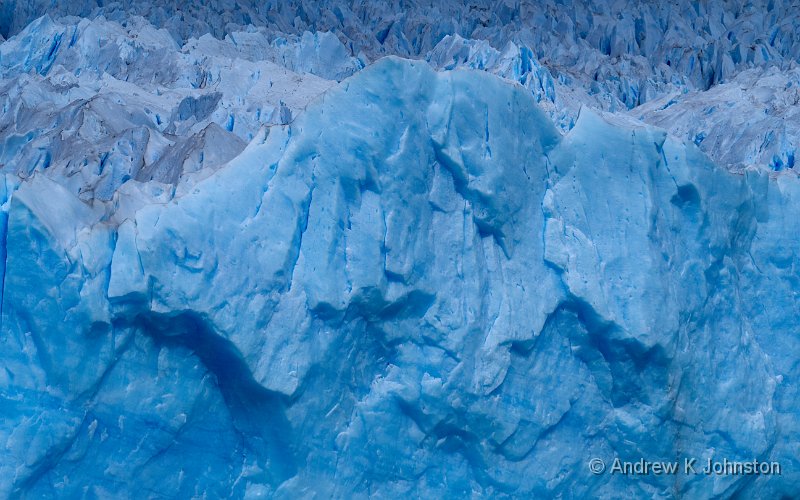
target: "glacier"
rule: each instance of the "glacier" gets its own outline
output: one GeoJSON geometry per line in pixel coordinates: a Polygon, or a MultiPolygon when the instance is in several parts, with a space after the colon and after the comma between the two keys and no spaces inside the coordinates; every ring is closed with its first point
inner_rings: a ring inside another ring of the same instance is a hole
{"type": "Polygon", "coordinates": [[[8,203],[3,307],[4,377],[5,493],[104,496],[128,483],[164,495],[210,494],[360,496],[498,494],[606,494],[707,496],[733,493],[774,496],[798,491],[797,454],[796,358],[796,223],[789,215],[800,186],[792,176],[734,175],[709,163],[693,144],[680,144],[657,129],[610,124],[588,109],[563,138],[524,90],[484,74],[466,71],[436,73],[424,64],[386,58],[330,91],[292,125],[270,129],[227,165],[168,203],[147,203],[117,226],[59,185],[39,175],[18,187],[8,203]],[[684,454],[782,460],[788,472],[779,478],[639,481],[622,477],[593,477],[584,464],[589,455],[684,454]]]}
{"type": "MultiPolygon", "coordinates": [[[[224,24],[196,28],[219,17],[194,13],[180,20],[134,2],[127,9],[54,1],[53,16],[28,18],[38,3],[4,2],[0,50],[0,343],[0,496],[14,498],[231,498],[540,498],[792,498],[800,495],[798,248],[800,181],[793,170],[798,88],[791,21],[766,50],[788,61],[758,66],[721,63],[722,82],[667,75],[643,101],[629,108],[612,77],[593,91],[582,60],[558,73],[531,40],[562,47],[545,35],[452,29],[461,12],[446,2],[438,23],[412,17],[393,19],[382,3],[331,4],[325,21],[352,27],[347,38],[328,30],[307,3],[269,25],[258,11],[207,4],[231,13],[224,24]],[[715,459],[780,463],[781,474],[595,474],[589,463],[715,459]],[[440,33],[410,43],[409,26],[438,26],[440,33]],[[362,23],[381,36],[367,38],[362,23]]],[[[629,45],[622,34],[597,64],[621,72],[629,45]]],[[[745,38],[756,22],[772,23],[784,4],[771,1],[770,16],[751,10],[736,37],[745,38]]],[[[538,19],[501,6],[485,24],[514,25],[514,19],[538,19]]],[[[598,45],[615,24],[591,23],[598,45]]],[[[660,57],[655,46],[640,49],[649,57],[660,57]]]]}
{"type": "MultiPolygon", "coordinates": [[[[517,80],[529,88],[562,132],[573,127],[582,104],[613,113],[627,113],[686,140],[696,141],[704,152],[723,167],[739,170],[753,165],[784,169],[797,155],[800,131],[783,105],[776,108],[756,97],[746,111],[741,106],[752,99],[743,94],[776,93],[775,100],[797,103],[800,11],[795,0],[711,1],[677,0],[667,5],[655,0],[583,0],[579,2],[500,0],[445,0],[412,2],[345,0],[248,0],[233,2],[222,0],[184,0],[109,2],[94,0],[5,0],[0,6],[0,37],[16,38],[43,14],[71,23],[80,18],[119,24],[122,30],[147,24],[160,31],[161,50],[172,46],[184,48],[199,45],[207,53],[228,56],[232,51],[249,60],[264,60],[327,79],[341,80],[387,54],[430,61],[435,68],[472,67],[517,80]],[[695,98],[721,84],[744,91],[724,99],[695,98]],[[753,130],[722,146],[718,141],[703,141],[702,137],[726,136],[731,121],[740,130],[753,130]],[[642,114],[636,108],[664,97],[658,108],[642,114]],[[784,81],[771,78],[776,69],[784,81]]],[[[73,40],[73,32],[40,40],[39,53],[57,58],[67,47],[56,40],[73,40]]],[[[101,32],[98,40],[87,41],[104,46],[103,56],[88,65],[102,65],[113,55],[101,32]]],[[[176,63],[163,60],[158,67],[170,68],[176,63]]],[[[122,54],[122,60],[133,60],[129,49],[122,54]]],[[[178,72],[194,77],[194,70],[178,72]]]]}

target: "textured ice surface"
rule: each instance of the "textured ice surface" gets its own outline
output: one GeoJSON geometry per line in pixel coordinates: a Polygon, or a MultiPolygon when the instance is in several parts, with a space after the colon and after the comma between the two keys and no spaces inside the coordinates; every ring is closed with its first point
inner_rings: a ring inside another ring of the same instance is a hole
{"type": "MultiPolygon", "coordinates": [[[[134,18],[124,27],[113,21],[68,19],[57,23],[46,16],[32,23],[20,34],[0,46],[0,101],[3,111],[0,120],[0,163],[4,171],[26,177],[39,170],[85,200],[110,200],[117,189],[128,179],[176,184],[182,175],[216,167],[235,157],[263,126],[289,122],[312,99],[334,83],[307,73],[298,74],[262,58],[254,59],[254,49],[236,39],[246,39],[247,33],[235,33],[223,42],[206,35],[179,47],[165,30],[157,30],[141,18],[134,18]]],[[[284,53],[282,64],[294,59],[284,53]]],[[[310,38],[308,45],[326,37],[310,38]]],[[[309,50],[303,44],[295,50],[309,50]]]]}
{"type": "MultiPolygon", "coordinates": [[[[398,2],[349,0],[179,1],[146,2],[139,0],[106,3],[95,0],[5,0],[0,7],[0,34],[7,38],[27,29],[32,59],[22,56],[40,71],[60,62],[73,42],[71,28],[59,35],[51,29],[31,29],[29,24],[45,13],[57,19],[65,13],[99,21],[89,33],[80,32],[86,68],[65,64],[67,72],[98,69],[126,81],[130,79],[121,64],[146,65],[149,71],[139,74],[159,83],[171,75],[184,75],[183,88],[215,83],[227,88],[233,79],[242,82],[224,93],[218,113],[210,120],[248,140],[257,124],[282,122],[282,108],[297,113],[308,99],[297,98],[320,93],[314,85],[297,90],[258,62],[274,62],[294,72],[309,73],[327,79],[340,80],[382,56],[392,55],[429,60],[436,68],[464,66],[485,70],[519,82],[530,90],[559,129],[567,132],[574,124],[581,105],[616,113],[632,110],[632,115],[665,129],[681,139],[699,142],[699,147],[716,162],[736,170],[752,165],[774,169],[786,168],[800,144],[800,128],[787,107],[755,106],[754,112],[762,116],[741,123],[747,97],[739,97],[735,106],[718,106],[719,92],[704,93],[721,83],[748,91],[752,86],[796,101],[800,13],[796,0],[717,1],[589,0],[580,2],[489,0],[398,2]],[[260,82],[281,80],[272,96],[257,104],[252,96],[264,90],[246,81],[261,74],[260,82]],[[735,147],[697,137],[730,137],[730,126],[734,126],[735,147]],[[243,73],[228,66],[239,58],[252,62],[243,73]],[[124,42],[124,31],[143,35],[124,42]],[[230,96],[248,97],[243,104],[230,96]],[[283,108],[278,101],[290,93],[283,108]],[[147,22],[164,31],[143,27],[147,22]]],[[[0,56],[0,67],[19,60],[20,53],[0,56]]],[[[159,117],[168,127],[170,118],[159,112],[159,117]]],[[[167,116],[175,108],[168,100],[167,116]]]]}
{"type": "Polygon", "coordinates": [[[800,143],[800,66],[783,72],[775,68],[763,71],[749,70],[739,74],[729,82],[717,85],[704,92],[678,93],[669,94],[633,109],[629,114],[650,123],[668,129],[677,136],[693,142],[706,151],[715,151],[713,155],[720,165],[733,169],[744,166],[761,165],[776,171],[795,168],[800,143]]]}
{"type": "Polygon", "coordinates": [[[355,498],[568,497],[794,498],[800,496],[798,249],[800,182],[794,172],[799,119],[797,2],[416,2],[114,2],[5,1],[0,4],[0,484],[0,497],[50,498],[201,497],[355,498]],[[587,464],[593,458],[629,460],[717,459],[779,461],[782,476],[592,475],[587,464]]]}
{"type": "Polygon", "coordinates": [[[0,496],[217,496],[336,497],[627,497],[796,496],[800,491],[798,398],[797,242],[800,184],[794,173],[736,175],[713,165],[694,145],[669,138],[663,130],[583,111],[570,132],[562,137],[527,89],[478,71],[435,72],[427,64],[388,57],[330,89],[290,124],[262,130],[240,154],[166,201],[128,191],[139,205],[84,201],[42,172],[21,183],[5,175],[3,212],[7,218],[2,323],[0,496]],[[587,460],[617,456],[624,460],[722,457],[781,461],[782,476],[659,476],[591,475],[587,460]]]}

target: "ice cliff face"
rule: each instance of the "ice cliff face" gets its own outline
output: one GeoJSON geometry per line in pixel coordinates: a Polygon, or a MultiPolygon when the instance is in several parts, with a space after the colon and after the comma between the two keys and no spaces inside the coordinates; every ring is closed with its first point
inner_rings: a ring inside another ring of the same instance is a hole
{"type": "Polygon", "coordinates": [[[144,197],[122,222],[111,216],[112,204],[87,203],[43,174],[22,182],[5,177],[5,260],[2,308],[2,492],[4,496],[319,496],[323,497],[468,496],[791,496],[799,492],[797,400],[796,217],[800,185],[794,175],[732,174],[711,164],[694,145],[677,142],[658,129],[610,123],[586,110],[568,134],[561,136],[525,89],[476,71],[435,72],[424,63],[385,58],[330,90],[290,125],[273,127],[255,138],[239,155],[168,202],[148,202],[144,197]],[[674,459],[681,455],[781,461],[783,476],[651,477],[592,475],[586,464],[591,457],[674,459]]]}
{"type": "Polygon", "coordinates": [[[800,493],[798,246],[800,182],[794,172],[798,128],[797,9],[790,3],[565,4],[320,2],[192,3],[176,15],[173,4],[7,1],[0,9],[0,168],[0,497],[221,497],[446,498],[797,497],[800,493]],[[782,475],[594,475],[589,461],[716,459],[777,461],[782,475]]]}

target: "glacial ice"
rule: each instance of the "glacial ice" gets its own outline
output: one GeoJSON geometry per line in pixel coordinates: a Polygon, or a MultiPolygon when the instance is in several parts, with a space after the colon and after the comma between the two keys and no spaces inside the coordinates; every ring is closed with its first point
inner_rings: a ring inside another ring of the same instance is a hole
{"type": "Polygon", "coordinates": [[[312,99],[335,83],[307,73],[300,75],[267,60],[252,58],[252,47],[235,45],[234,40],[219,41],[207,36],[192,40],[181,49],[165,30],[157,30],[141,18],[131,20],[125,27],[113,21],[67,18],[56,22],[45,15],[0,47],[0,100],[2,104],[0,158],[4,171],[28,177],[38,170],[87,200],[111,200],[115,192],[129,179],[176,184],[183,174],[219,167],[237,155],[263,126],[287,122],[312,99]]]}
{"type": "Polygon", "coordinates": [[[698,148],[639,121],[583,109],[570,131],[562,136],[528,89],[478,70],[435,71],[425,62],[386,57],[325,91],[291,122],[260,129],[243,150],[213,169],[197,171],[176,186],[127,180],[109,199],[88,201],[44,170],[24,179],[6,172],[3,191],[5,271],[2,306],[0,465],[0,495],[79,497],[162,496],[306,497],[650,497],[791,497],[800,491],[797,338],[797,219],[800,185],[792,171],[732,173],[713,164],[698,148]],[[590,457],[665,460],[709,456],[780,461],[782,476],[657,476],[593,475],[587,466],[590,457]]]}
{"type": "Polygon", "coordinates": [[[280,1],[124,2],[6,0],[0,8],[0,497],[276,497],[530,497],[789,498],[800,496],[800,439],[797,244],[800,185],[794,170],[798,143],[798,13],[793,1],[715,2],[417,2],[280,1]],[[712,458],[778,461],[780,476],[592,475],[589,460],[712,458]]]}
{"type": "MultiPolygon", "coordinates": [[[[535,2],[472,0],[468,1],[390,2],[335,0],[198,1],[168,0],[155,4],[138,0],[119,2],[44,0],[6,0],[0,8],[0,36],[18,35],[44,13],[59,19],[66,14],[120,26],[116,31],[151,24],[162,48],[200,47],[200,52],[274,63],[295,72],[309,72],[326,79],[340,80],[383,56],[392,55],[429,60],[436,67],[452,66],[454,54],[459,66],[476,67],[511,79],[510,67],[519,66],[527,85],[562,132],[572,128],[582,105],[620,114],[626,111],[685,140],[698,141],[701,150],[718,163],[735,170],[755,166],[777,169],[786,168],[790,157],[795,157],[800,137],[796,121],[779,109],[755,106],[767,116],[752,123],[736,123],[742,116],[741,106],[728,107],[705,101],[705,92],[721,83],[744,89],[769,87],[772,92],[794,98],[782,88],[768,83],[772,70],[789,73],[796,86],[800,46],[797,28],[800,12],[794,0],[714,1],[679,0],[668,4],[653,0],[590,0],[579,2],[541,1],[535,2]],[[732,122],[739,129],[756,129],[758,133],[740,134],[732,148],[704,141],[697,134],[725,137],[732,122]],[[661,107],[673,101],[684,105],[641,113],[636,108],[662,98],[661,107]],[[687,130],[687,114],[694,125],[687,130]],[[714,114],[703,112],[714,106],[714,114]]],[[[36,54],[60,53],[71,34],[42,40],[36,54]]],[[[164,51],[157,54],[168,58],[149,68],[176,68],[176,73],[200,79],[197,73],[172,60],[164,51]]],[[[89,66],[113,62],[113,43],[101,50],[93,50],[89,66]]],[[[222,127],[233,114],[240,120],[240,112],[214,119],[222,127]]],[[[237,135],[246,139],[255,132],[247,125],[237,135]]],[[[122,60],[139,60],[130,49],[124,51],[122,60]]],[[[93,48],[97,42],[89,35],[85,43],[93,48]]]]}

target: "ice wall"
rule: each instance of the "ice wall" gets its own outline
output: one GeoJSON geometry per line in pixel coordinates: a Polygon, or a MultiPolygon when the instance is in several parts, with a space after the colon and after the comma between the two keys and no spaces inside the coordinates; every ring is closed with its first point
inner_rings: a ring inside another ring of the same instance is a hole
{"type": "Polygon", "coordinates": [[[713,165],[694,145],[677,142],[660,129],[605,118],[585,109],[570,132],[562,137],[524,88],[479,71],[437,72],[424,63],[388,57],[319,96],[295,122],[264,129],[240,154],[168,201],[142,195],[126,206],[83,200],[41,173],[20,184],[7,174],[3,194],[5,273],[2,303],[0,493],[4,496],[136,496],[333,497],[630,497],[795,496],[800,492],[798,422],[797,219],[790,214],[800,202],[800,184],[793,174],[734,174],[713,165]],[[782,463],[781,476],[631,476],[590,473],[589,459],[710,457],[782,463]]]}

